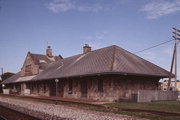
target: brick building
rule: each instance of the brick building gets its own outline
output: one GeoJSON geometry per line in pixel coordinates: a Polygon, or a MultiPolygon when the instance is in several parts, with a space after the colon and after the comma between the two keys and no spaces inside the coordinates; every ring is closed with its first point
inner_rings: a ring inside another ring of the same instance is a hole
{"type": "Polygon", "coordinates": [[[108,101],[129,100],[133,99],[133,95],[137,94],[138,90],[158,90],[158,83],[160,79],[165,78],[169,76],[169,72],[129,52],[115,45],[99,49],[92,51],[90,46],[86,45],[83,48],[83,53],[71,57],[65,58],[60,57],[62,56],[52,56],[52,50],[49,46],[46,51],[46,55],[35,54],[28,52],[25,61],[21,70],[15,75],[8,79],[3,82],[7,88],[11,90],[11,94],[16,94],[38,96],[56,96],[56,87],[55,79],[59,79],[57,90],[57,96],[67,98],[79,98],[108,101]]]}

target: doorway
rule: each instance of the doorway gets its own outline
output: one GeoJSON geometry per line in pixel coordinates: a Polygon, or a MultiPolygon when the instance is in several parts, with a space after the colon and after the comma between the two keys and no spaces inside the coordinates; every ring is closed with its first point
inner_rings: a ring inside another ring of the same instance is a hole
{"type": "MultiPolygon", "coordinates": [[[[59,80],[59,82],[57,84],[57,96],[59,97],[63,97],[64,93],[64,80],[59,80]]],[[[50,96],[56,96],[56,85],[55,81],[51,81],[49,84],[50,88],[49,91],[50,89],[50,96]]]]}
{"type": "Polygon", "coordinates": [[[87,80],[81,80],[81,97],[83,98],[87,98],[87,80]]]}

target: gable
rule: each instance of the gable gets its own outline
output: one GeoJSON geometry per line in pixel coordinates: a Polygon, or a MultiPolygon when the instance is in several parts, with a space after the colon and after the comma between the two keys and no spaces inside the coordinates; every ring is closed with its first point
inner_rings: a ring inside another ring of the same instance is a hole
{"type": "Polygon", "coordinates": [[[39,65],[36,65],[34,62],[34,61],[31,56],[30,53],[28,53],[25,59],[23,66],[21,70],[21,76],[28,76],[35,75],[39,73],[39,65]]]}
{"type": "Polygon", "coordinates": [[[45,69],[52,63],[59,60],[60,58],[61,57],[53,56],[49,57],[45,55],[37,54],[33,54],[31,53],[30,55],[33,60],[33,61],[35,65],[39,65],[39,69],[42,71],[45,69]]]}

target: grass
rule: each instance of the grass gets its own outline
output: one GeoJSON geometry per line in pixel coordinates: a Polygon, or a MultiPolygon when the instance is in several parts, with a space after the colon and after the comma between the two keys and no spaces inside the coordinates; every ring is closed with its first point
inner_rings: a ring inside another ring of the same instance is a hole
{"type": "MultiPolygon", "coordinates": [[[[112,108],[122,108],[133,109],[150,110],[159,111],[163,112],[180,113],[180,101],[160,101],[160,102],[142,103],[124,102],[119,102],[107,104],[104,104],[105,107],[98,107],[90,105],[80,104],[73,103],[59,102],[56,104],[60,105],[64,105],[72,107],[74,107],[82,109],[98,111],[103,112],[111,112],[117,114],[121,114],[138,117],[141,118],[146,118],[152,120],[180,120],[180,116],[176,117],[177,116],[172,116],[166,117],[168,116],[162,116],[149,113],[141,112],[136,112],[120,111],[112,108]],[[107,108],[109,109],[104,109],[107,108]]],[[[10,96],[0,94],[1,97],[11,97],[13,98],[26,100],[36,102],[40,102],[50,104],[55,104],[55,101],[43,100],[42,100],[31,98],[22,97],[10,96]]]]}
{"type": "Polygon", "coordinates": [[[130,116],[140,118],[144,118],[152,120],[180,120],[180,117],[173,117],[175,116],[171,117],[173,116],[168,117],[164,116],[160,116],[151,114],[138,112],[139,113],[130,112],[116,111],[111,111],[99,110],[101,109],[97,110],[96,108],[96,111],[103,112],[111,112],[117,114],[121,114],[130,116]]]}
{"type": "Polygon", "coordinates": [[[108,104],[105,104],[105,106],[112,107],[125,108],[132,109],[136,109],[151,110],[166,112],[169,112],[180,113],[180,101],[160,101],[158,102],[142,103],[125,102],[120,102],[108,104]]]}
{"type": "MultiPolygon", "coordinates": [[[[159,102],[143,103],[124,102],[120,102],[108,104],[105,104],[105,106],[110,108],[110,109],[115,107],[118,108],[134,109],[149,110],[164,112],[179,113],[180,113],[180,101],[161,101],[159,102]]],[[[180,116],[176,117],[178,116],[162,116],[149,113],[141,112],[135,112],[119,111],[114,110],[111,112],[119,114],[125,114],[130,116],[134,116],[142,118],[147,118],[153,120],[180,120],[180,116]]]]}

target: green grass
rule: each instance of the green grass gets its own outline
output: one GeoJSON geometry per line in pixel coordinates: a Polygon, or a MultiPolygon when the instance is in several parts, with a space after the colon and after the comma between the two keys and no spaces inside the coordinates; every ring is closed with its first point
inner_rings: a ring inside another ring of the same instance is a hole
{"type": "Polygon", "coordinates": [[[155,102],[145,103],[141,103],[125,102],[120,102],[108,104],[105,104],[105,106],[112,107],[124,108],[133,109],[137,109],[150,110],[161,111],[165,112],[169,112],[180,113],[180,101],[161,101],[159,102],[155,102]]]}
{"type": "Polygon", "coordinates": [[[109,111],[101,110],[97,110],[95,111],[106,112],[111,112],[117,114],[121,114],[135,117],[140,118],[144,118],[152,120],[180,120],[180,117],[171,117],[173,116],[168,117],[155,115],[146,113],[140,113],[130,112],[116,111],[109,111]]]}
{"type": "MultiPolygon", "coordinates": [[[[112,108],[117,107],[115,108],[119,108],[123,109],[121,108],[133,109],[150,110],[156,111],[176,113],[180,113],[180,101],[162,101],[158,102],[144,103],[123,102],[120,102],[108,104],[105,104],[105,106],[111,109],[112,108]]],[[[149,113],[141,112],[132,112],[122,111],[112,110],[111,112],[118,114],[126,114],[126,115],[138,117],[143,118],[147,118],[153,120],[180,120],[180,116],[176,117],[177,116],[162,116],[149,113]]]]}

